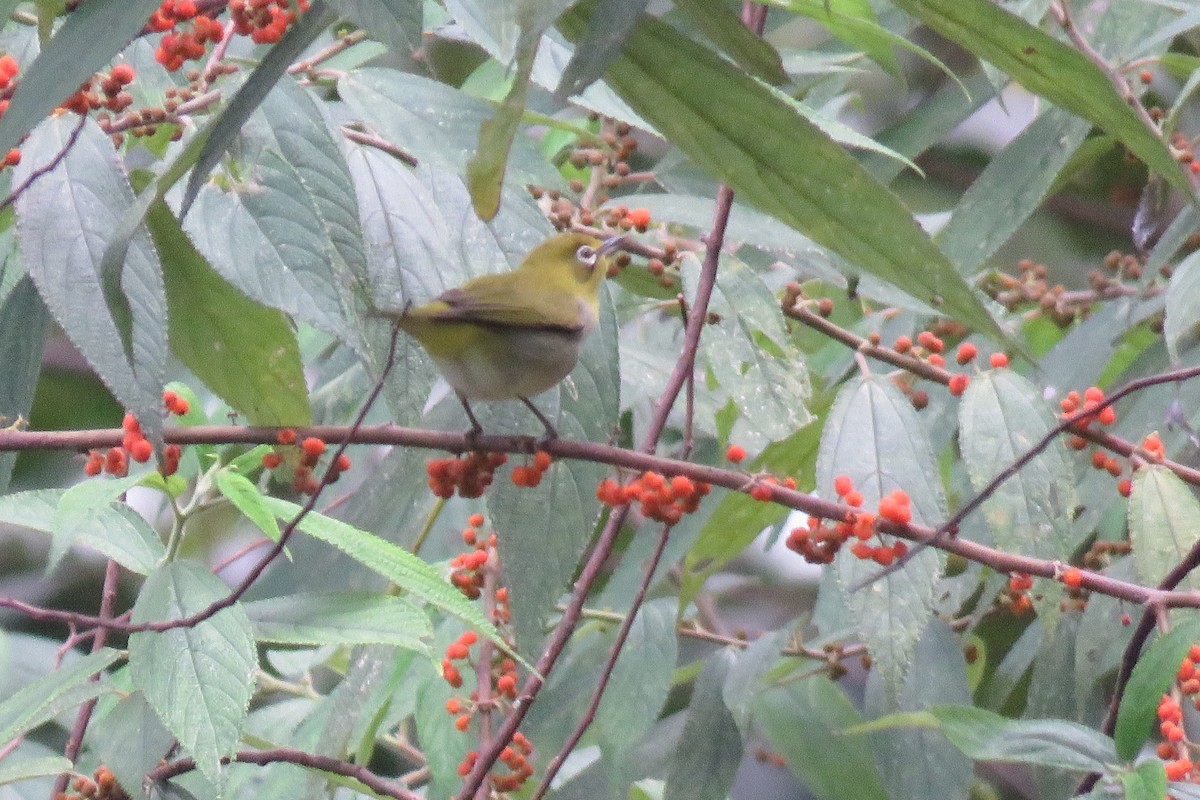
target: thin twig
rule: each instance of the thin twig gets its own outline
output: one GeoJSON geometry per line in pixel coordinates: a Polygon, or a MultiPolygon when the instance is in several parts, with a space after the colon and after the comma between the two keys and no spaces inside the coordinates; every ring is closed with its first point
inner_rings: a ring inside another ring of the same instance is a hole
{"type": "Polygon", "coordinates": [[[20,185],[11,191],[0,203],[0,212],[9,206],[37,180],[56,169],[75,144],[87,121],[87,115],[80,115],[77,124],[72,130],[64,145],[47,164],[33,170],[20,185]]]}

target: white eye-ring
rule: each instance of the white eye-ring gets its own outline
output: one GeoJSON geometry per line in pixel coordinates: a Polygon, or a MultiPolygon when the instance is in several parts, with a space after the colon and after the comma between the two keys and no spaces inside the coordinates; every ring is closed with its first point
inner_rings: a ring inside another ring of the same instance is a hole
{"type": "Polygon", "coordinates": [[[575,257],[580,264],[590,267],[595,265],[597,257],[596,249],[588,245],[582,245],[576,250],[575,257]]]}

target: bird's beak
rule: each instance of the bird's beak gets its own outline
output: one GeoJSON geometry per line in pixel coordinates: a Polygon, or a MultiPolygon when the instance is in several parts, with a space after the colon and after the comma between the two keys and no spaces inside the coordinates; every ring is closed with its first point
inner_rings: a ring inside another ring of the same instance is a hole
{"type": "Polygon", "coordinates": [[[604,240],[598,249],[597,256],[602,256],[613,250],[618,248],[627,242],[627,236],[616,236],[604,240]]]}

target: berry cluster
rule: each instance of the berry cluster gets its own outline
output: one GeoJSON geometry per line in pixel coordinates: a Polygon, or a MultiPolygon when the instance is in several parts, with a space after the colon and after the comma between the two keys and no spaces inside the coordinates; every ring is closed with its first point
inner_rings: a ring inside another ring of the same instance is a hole
{"type": "Polygon", "coordinates": [[[173,72],[181,69],[186,61],[202,59],[206,52],[206,42],[219,43],[223,37],[223,26],[217,20],[205,15],[198,15],[195,3],[190,0],[165,0],[149,21],[148,26],[151,30],[164,32],[155,53],[156,61],[169,71],[173,72]]]}
{"type": "Polygon", "coordinates": [[[495,533],[483,538],[476,529],[483,524],[483,516],[475,513],[468,519],[468,526],[462,533],[463,542],[474,549],[458,555],[450,562],[451,571],[450,576],[451,583],[470,599],[474,600],[480,597],[484,582],[483,570],[496,546],[497,538],[495,533]]]}
{"type": "Polygon", "coordinates": [[[508,461],[505,453],[470,452],[460,457],[433,459],[427,462],[428,486],[435,496],[448,499],[457,492],[463,498],[479,498],[492,482],[495,470],[508,461]]]}
{"type": "MultiPolygon", "coordinates": [[[[506,775],[490,775],[490,783],[495,792],[511,792],[520,788],[533,773],[533,768],[528,758],[533,752],[532,743],[520,732],[515,732],[511,744],[502,750],[499,759],[511,772],[506,775]]],[[[471,772],[478,757],[478,751],[470,751],[457,769],[459,775],[465,777],[471,772]]]]}
{"type": "MultiPolygon", "coordinates": [[[[1177,701],[1170,695],[1163,695],[1157,709],[1157,716],[1160,721],[1159,729],[1163,739],[1156,749],[1157,755],[1165,761],[1164,767],[1169,780],[1178,781],[1190,777],[1194,766],[1188,755],[1183,719],[1182,709],[1177,701]]],[[[1193,695],[1200,691],[1200,679],[1196,678],[1195,658],[1200,660],[1200,646],[1194,646],[1182,663],[1177,676],[1182,694],[1193,695]]]]}
{"type": "Polygon", "coordinates": [[[298,15],[308,10],[310,0],[295,0],[295,9],[289,0],[230,0],[229,7],[237,34],[250,36],[256,44],[268,44],[278,42],[289,26],[296,21],[298,15]]]}
{"type": "Polygon", "coordinates": [[[132,96],[124,89],[136,78],[134,68],[127,64],[116,64],[105,77],[97,73],[80,85],[79,89],[60,105],[61,109],[84,115],[94,109],[104,108],[112,112],[121,112],[133,104],[132,96]],[[94,86],[99,80],[99,92],[94,86]]]}
{"type": "MultiPolygon", "coordinates": [[[[315,472],[321,457],[326,452],[327,446],[323,440],[317,437],[307,437],[299,443],[300,456],[293,470],[293,488],[297,493],[313,495],[323,486],[315,472]]],[[[340,453],[331,466],[324,484],[336,483],[342,473],[350,469],[352,465],[351,459],[344,453],[340,453]]],[[[272,470],[284,463],[284,457],[279,451],[272,451],[264,454],[261,460],[264,468],[272,470]]],[[[276,436],[276,443],[282,446],[296,445],[297,435],[293,428],[280,429],[276,436]]]]}
{"type": "Polygon", "coordinates": [[[539,485],[543,475],[549,468],[552,463],[552,458],[548,452],[538,450],[534,455],[532,463],[524,466],[518,465],[512,469],[511,479],[515,485],[529,488],[533,488],[539,485]]]}
{"type": "Polygon", "coordinates": [[[81,775],[75,778],[71,785],[73,792],[63,792],[56,794],[54,800],[129,800],[129,796],[122,788],[109,768],[101,764],[94,772],[92,777],[81,775]]]}
{"type": "MultiPolygon", "coordinates": [[[[827,522],[818,517],[808,517],[807,526],[793,529],[786,540],[786,546],[812,564],[830,564],[842,546],[852,538],[857,539],[850,547],[851,554],[862,560],[871,560],[885,568],[908,553],[908,544],[902,540],[872,545],[869,540],[877,537],[876,522],[881,518],[897,524],[907,524],[911,519],[910,499],[904,491],[899,489],[881,498],[876,514],[864,511],[851,511],[843,520],[827,522]]],[[[834,491],[847,506],[857,509],[864,504],[864,496],[854,487],[850,476],[840,475],[834,479],[834,491]]]]}
{"type": "MultiPolygon", "coordinates": [[[[443,677],[452,688],[461,688],[463,684],[461,672],[453,662],[458,661],[466,662],[470,654],[469,648],[477,642],[477,636],[474,631],[469,630],[462,633],[456,641],[447,646],[445,656],[441,663],[443,677]]],[[[460,730],[465,730],[470,721],[469,715],[456,719],[456,727],[460,730]]],[[[452,713],[458,713],[459,705],[457,700],[452,699],[448,704],[448,710],[452,713]],[[454,703],[453,710],[449,704],[454,703]]]]}
{"type": "Polygon", "coordinates": [[[1001,593],[997,600],[1000,605],[1005,606],[1015,615],[1019,616],[1028,613],[1032,610],[1032,601],[1027,592],[1033,585],[1032,577],[1026,573],[1012,573],[1005,591],[1001,593]]]}
{"type": "Polygon", "coordinates": [[[684,515],[695,512],[699,506],[701,499],[712,491],[709,484],[681,476],[674,476],[668,480],[661,474],[648,470],[624,486],[610,478],[603,481],[597,486],[597,498],[603,503],[613,507],[638,501],[643,516],[669,525],[677,524],[684,515]]]}
{"type": "MultiPolygon", "coordinates": [[[[124,434],[121,446],[110,448],[106,451],[90,450],[84,465],[84,473],[90,477],[105,472],[116,477],[123,477],[128,474],[128,463],[130,459],[139,463],[146,463],[153,455],[153,446],[143,433],[136,417],[132,412],[126,412],[122,422],[124,434]]],[[[167,444],[158,470],[164,477],[172,475],[177,471],[182,454],[182,448],[176,444],[167,444]]],[[[177,416],[184,416],[189,410],[189,402],[173,391],[167,389],[162,396],[167,411],[177,416]]]]}

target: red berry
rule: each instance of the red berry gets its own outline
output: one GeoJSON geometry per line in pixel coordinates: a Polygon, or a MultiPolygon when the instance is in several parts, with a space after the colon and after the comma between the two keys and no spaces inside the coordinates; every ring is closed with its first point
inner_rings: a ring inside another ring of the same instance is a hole
{"type": "Polygon", "coordinates": [[[1073,588],[1079,588],[1082,584],[1082,573],[1077,567],[1069,567],[1062,573],[1061,578],[1062,582],[1067,586],[1073,588]]]}
{"type": "Polygon", "coordinates": [[[747,454],[743,446],[737,445],[731,445],[728,449],[726,455],[727,460],[735,464],[740,463],[745,459],[747,454]]]}
{"type": "Polygon", "coordinates": [[[140,463],[144,463],[148,461],[153,454],[153,447],[147,439],[141,438],[132,443],[129,454],[132,459],[140,463]]]}
{"type": "Polygon", "coordinates": [[[263,466],[268,469],[275,469],[283,463],[283,456],[277,452],[271,451],[263,455],[262,460],[263,466]]]}
{"type": "Polygon", "coordinates": [[[950,394],[957,397],[962,395],[969,384],[970,378],[964,374],[954,374],[950,379],[948,383],[948,387],[950,394]]]}
{"type": "Polygon", "coordinates": [[[538,450],[534,455],[534,460],[533,465],[539,472],[544,472],[548,469],[552,462],[552,458],[548,452],[538,450]]]}
{"type": "Polygon", "coordinates": [[[319,456],[325,451],[326,447],[324,440],[314,437],[307,437],[301,443],[301,447],[307,456],[312,457],[319,456]]]}
{"type": "Polygon", "coordinates": [[[849,476],[845,475],[838,475],[834,480],[834,488],[837,495],[843,498],[853,490],[853,483],[849,476]]]}
{"type": "Polygon", "coordinates": [[[135,415],[131,412],[126,412],[122,424],[123,430],[127,433],[133,433],[140,434],[141,432],[140,426],[135,415]]]}
{"type": "Polygon", "coordinates": [[[122,85],[126,85],[132,82],[135,76],[135,70],[131,65],[123,63],[114,66],[110,72],[110,77],[122,85]]]}
{"type": "Polygon", "coordinates": [[[4,166],[15,166],[21,162],[21,151],[17,148],[12,148],[5,155],[3,163],[4,166]]]}
{"type": "Polygon", "coordinates": [[[337,457],[335,462],[336,468],[340,471],[344,472],[350,469],[352,464],[351,460],[344,452],[337,457]]]}
{"type": "Polygon", "coordinates": [[[295,443],[297,436],[295,430],[290,428],[286,428],[279,431],[276,436],[277,443],[281,445],[289,445],[295,443]]]}
{"type": "Polygon", "coordinates": [[[975,358],[977,354],[977,349],[975,345],[969,342],[964,342],[959,345],[956,354],[956,361],[961,365],[965,365],[975,358]]]}
{"type": "Polygon", "coordinates": [[[1002,368],[1008,366],[1008,356],[1003,353],[993,353],[989,358],[989,364],[994,368],[1002,368]]]}
{"type": "Polygon", "coordinates": [[[640,229],[648,226],[651,220],[651,215],[649,210],[645,208],[633,208],[628,213],[626,217],[633,226],[640,229]]]}
{"type": "Polygon", "coordinates": [[[908,352],[912,347],[912,339],[908,336],[903,335],[896,338],[893,348],[896,352],[903,354],[908,352]]]}

